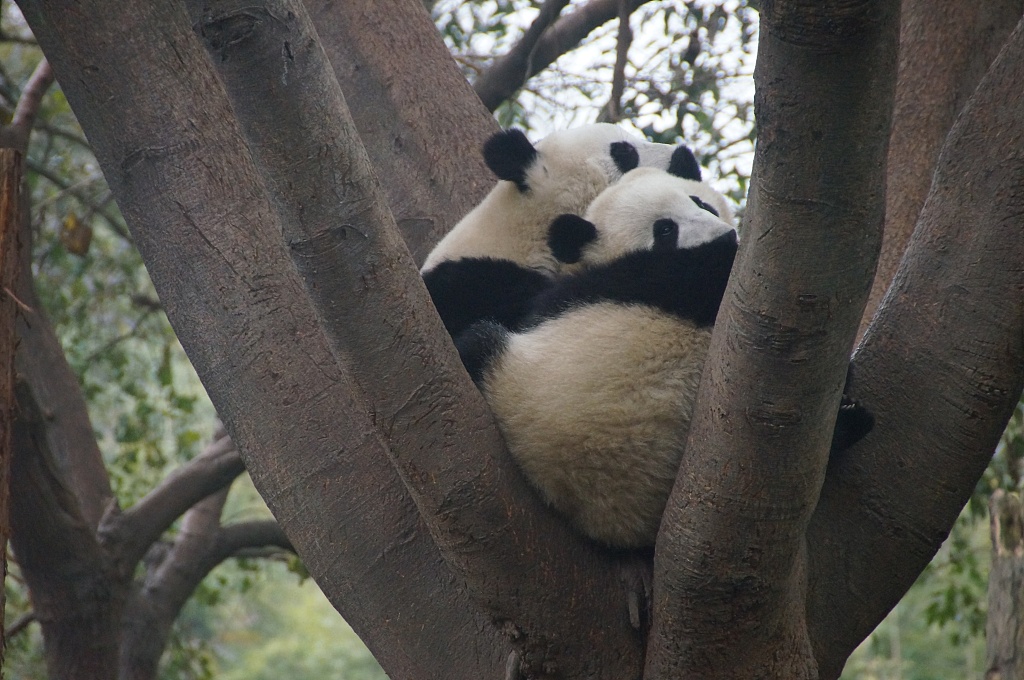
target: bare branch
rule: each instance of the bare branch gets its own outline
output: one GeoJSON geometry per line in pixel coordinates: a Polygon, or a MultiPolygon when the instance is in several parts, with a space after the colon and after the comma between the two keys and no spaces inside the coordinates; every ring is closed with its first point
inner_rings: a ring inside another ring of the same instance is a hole
{"type": "Polygon", "coordinates": [[[39,109],[43,97],[54,80],[53,72],[45,57],[37,66],[25,86],[18,101],[11,123],[0,129],[0,146],[26,152],[30,133],[39,109]]]}
{"type": "Polygon", "coordinates": [[[30,158],[25,161],[29,170],[39,175],[63,191],[73,196],[86,207],[103,217],[112,230],[127,241],[131,242],[131,238],[111,209],[104,205],[107,201],[97,205],[88,193],[81,189],[82,183],[72,184],[64,178],[48,169],[45,165],[30,158]]]}
{"type": "Polygon", "coordinates": [[[1020,106],[1019,74],[1024,70],[1024,20],[1016,28],[952,128],[938,160],[936,175],[902,264],[857,353],[854,395],[876,412],[876,429],[859,445],[831,465],[808,535],[812,569],[807,622],[824,679],[837,677],[848,655],[898,601],[942,544],[988,462],[1024,387],[1024,243],[1020,236],[1024,174],[1024,107],[1020,106]]]}
{"type": "Polygon", "coordinates": [[[116,552],[125,569],[132,569],[150,547],[176,519],[203,499],[228,486],[244,469],[244,464],[233,442],[221,426],[214,435],[214,439],[202,453],[172,473],[133,507],[122,514],[115,514],[106,518],[99,528],[100,539],[106,545],[118,545],[116,552]]]}
{"type": "Polygon", "coordinates": [[[27,629],[29,625],[37,620],[35,612],[30,611],[19,615],[4,632],[4,639],[9,643],[13,637],[27,629]]]}
{"type": "MultiPolygon", "coordinates": [[[[560,56],[572,50],[592,31],[618,16],[620,9],[620,0],[592,0],[565,16],[560,18],[551,25],[538,37],[526,35],[504,56],[497,59],[475,80],[474,89],[489,111],[493,111],[520,88],[531,77],[546,68],[560,56]],[[532,39],[532,43],[524,44],[528,37],[532,39]]],[[[626,11],[630,13],[650,0],[625,0],[626,11]]]]}
{"type": "Polygon", "coordinates": [[[492,111],[509,95],[501,96],[509,83],[515,83],[514,91],[526,81],[531,70],[535,50],[542,35],[557,19],[563,8],[570,3],[566,0],[546,0],[541,7],[538,15],[520,39],[504,57],[486,72],[487,78],[478,78],[474,88],[488,110],[492,111]]]}
{"type": "Polygon", "coordinates": [[[619,23],[617,40],[616,53],[610,99],[602,110],[599,121],[615,123],[622,119],[622,99],[625,87],[625,71],[628,61],[628,51],[633,38],[633,34],[629,24],[630,12],[628,5],[628,0],[619,0],[619,8],[618,19],[619,23]]]}

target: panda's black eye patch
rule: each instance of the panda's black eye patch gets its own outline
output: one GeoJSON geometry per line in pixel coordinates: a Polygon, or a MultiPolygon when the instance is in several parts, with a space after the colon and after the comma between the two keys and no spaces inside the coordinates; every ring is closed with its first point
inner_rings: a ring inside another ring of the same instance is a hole
{"type": "Polygon", "coordinates": [[[655,221],[652,228],[653,240],[654,238],[653,250],[658,251],[671,250],[675,250],[677,246],[678,236],[678,226],[676,222],[668,218],[662,218],[655,221]]]}
{"type": "Polygon", "coordinates": [[[717,217],[720,217],[719,212],[713,207],[696,196],[690,196],[690,197],[698,207],[707,211],[717,217]]]}

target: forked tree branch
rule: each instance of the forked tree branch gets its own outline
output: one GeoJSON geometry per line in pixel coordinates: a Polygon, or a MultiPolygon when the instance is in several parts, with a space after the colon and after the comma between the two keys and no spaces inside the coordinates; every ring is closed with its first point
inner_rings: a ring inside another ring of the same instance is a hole
{"type": "Polygon", "coordinates": [[[463,576],[480,604],[497,620],[514,622],[525,665],[535,673],[554,662],[570,676],[601,678],[621,675],[621,669],[607,667],[589,652],[594,645],[615,649],[639,667],[640,638],[621,613],[627,596],[599,552],[541,506],[507,456],[480,455],[503,450],[502,440],[478,392],[473,388],[431,306],[422,281],[405,250],[372,172],[336,81],[320,51],[317,36],[300,3],[286,0],[242,4],[230,1],[188,3],[196,26],[224,83],[252,154],[275,208],[295,262],[330,339],[356,414],[373,414],[357,427],[382,443],[413,496],[427,526],[448,562],[463,576]],[[576,578],[557,590],[540,580],[528,588],[520,575],[535,569],[576,578]],[[601,622],[582,635],[579,621],[601,622]],[[576,597],[584,589],[594,597],[576,597]]]}
{"type": "Polygon", "coordinates": [[[854,394],[877,413],[875,432],[831,466],[808,536],[812,568],[807,620],[824,679],[838,677],[846,658],[904,594],[942,544],[988,462],[1024,387],[1024,245],[1019,224],[1024,210],[1024,109],[1020,99],[1019,76],[1024,70],[1024,20],[1016,28],[952,128],[939,157],[935,177],[903,262],[856,355],[857,377],[854,394]]]}
{"type": "MultiPolygon", "coordinates": [[[[358,414],[283,245],[274,207],[267,200],[224,93],[182,9],[177,4],[130,0],[83,0],[78,6],[89,22],[48,2],[22,0],[21,8],[59,77],[125,217],[178,336],[241,452],[253,480],[322,589],[393,677],[474,680],[501,672],[509,649],[490,619],[468,599],[463,581],[444,563],[379,440],[360,431],[358,414]],[[421,620],[433,621],[435,634],[422,628],[421,620]],[[128,32],[138,40],[117,40],[128,32]]],[[[392,40],[408,63],[391,63],[398,75],[354,92],[374,103],[382,82],[405,89],[403,105],[380,108],[378,120],[368,116],[375,143],[405,158],[395,140],[429,141],[429,173],[439,215],[451,220],[452,187],[485,188],[493,182],[464,161],[487,133],[474,139],[474,110],[490,131],[495,125],[475,98],[454,97],[452,106],[413,124],[395,122],[399,114],[415,119],[420,114],[415,88],[436,72],[457,71],[422,6],[413,0],[386,3],[354,1],[330,5],[349,22],[342,34],[361,46],[370,34],[392,40]],[[381,12],[416,10],[423,23],[390,26],[390,13],[372,30],[363,22],[381,12]],[[433,124],[442,126],[438,135],[423,135],[433,124]],[[405,52],[421,43],[438,49],[405,52]],[[406,68],[427,78],[407,80],[406,68]]],[[[397,172],[395,181],[422,188],[430,183],[422,174],[397,172]]],[[[363,59],[339,67],[380,74],[379,64],[363,59]]]]}
{"type": "Polygon", "coordinates": [[[122,513],[111,513],[101,524],[98,532],[101,540],[122,562],[125,569],[132,570],[152,544],[180,517],[201,500],[227,486],[245,469],[240,454],[223,427],[219,427],[212,442],[196,457],[170,474],[132,508],[122,513]]]}
{"type": "MultiPolygon", "coordinates": [[[[488,110],[493,111],[504,101],[513,95],[530,78],[549,66],[559,57],[577,47],[590,32],[619,16],[620,0],[592,0],[557,19],[527,50],[520,49],[520,44],[515,45],[506,55],[498,58],[475,79],[474,88],[488,110]],[[522,56],[524,50],[529,58],[525,61],[522,56]]],[[[625,0],[626,10],[630,13],[650,0],[625,0]]],[[[523,35],[521,43],[527,41],[527,35],[523,35]]]]}

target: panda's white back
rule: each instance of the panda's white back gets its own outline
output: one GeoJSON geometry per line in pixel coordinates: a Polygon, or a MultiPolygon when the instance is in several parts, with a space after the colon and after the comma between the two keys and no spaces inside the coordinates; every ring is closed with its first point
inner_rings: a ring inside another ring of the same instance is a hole
{"type": "Polygon", "coordinates": [[[674,483],[710,338],[710,328],[700,329],[690,323],[646,306],[604,302],[586,305],[545,322],[527,332],[512,335],[508,347],[486,379],[485,392],[513,456],[546,501],[569,518],[584,533],[601,542],[618,547],[653,546],[664,507],[674,483]]]}

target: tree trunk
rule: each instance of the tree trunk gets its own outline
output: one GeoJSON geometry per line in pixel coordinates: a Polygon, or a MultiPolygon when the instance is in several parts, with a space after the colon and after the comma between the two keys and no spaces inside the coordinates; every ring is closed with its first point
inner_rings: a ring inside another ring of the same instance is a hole
{"type": "MultiPolygon", "coordinates": [[[[15,321],[19,309],[15,294],[20,257],[18,238],[21,217],[19,197],[21,184],[22,153],[13,149],[0,149],[0,546],[5,546],[0,570],[6,583],[7,569],[6,545],[11,536],[10,521],[10,470],[12,451],[12,431],[15,401],[14,384],[14,362],[16,346],[15,321]]],[[[5,595],[0,593],[0,670],[3,666],[3,651],[5,647],[3,609],[6,603],[5,595]]]]}
{"type": "Polygon", "coordinates": [[[986,629],[987,658],[985,680],[1024,680],[1024,509],[1017,493],[1007,493],[1000,489],[994,493],[989,503],[992,555],[988,587],[988,613],[986,629]]]}

